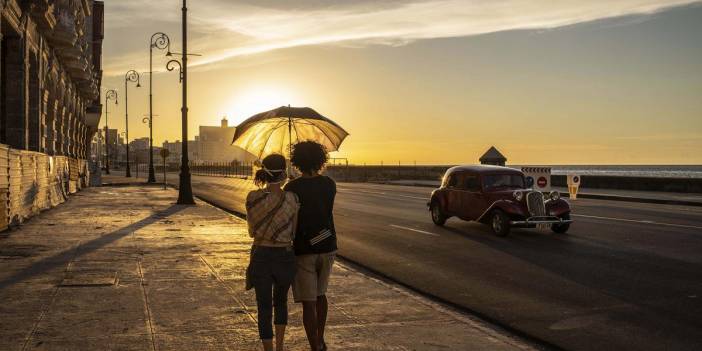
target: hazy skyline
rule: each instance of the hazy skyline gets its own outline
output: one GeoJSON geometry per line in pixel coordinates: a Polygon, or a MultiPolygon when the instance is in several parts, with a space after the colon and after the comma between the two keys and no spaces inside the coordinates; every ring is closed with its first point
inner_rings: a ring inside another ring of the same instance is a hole
{"type": "MultiPolygon", "coordinates": [[[[563,1],[559,2],[510,0],[495,2],[435,1],[394,1],[378,3],[369,1],[301,1],[292,6],[275,1],[206,1],[189,3],[191,32],[189,39],[190,49],[204,56],[193,60],[190,75],[190,137],[197,134],[197,125],[216,125],[225,114],[233,125],[256,112],[286,104],[311,106],[344,126],[351,134],[337,155],[356,163],[466,163],[472,163],[491,145],[497,146],[513,163],[554,164],[702,163],[702,103],[698,97],[702,87],[702,6],[691,1],[563,1]]],[[[174,51],[180,51],[180,1],[110,1],[106,1],[105,75],[103,87],[119,89],[120,106],[110,106],[110,126],[124,129],[123,74],[128,69],[148,70],[148,40],[152,33],[163,30],[172,38],[174,51]]],[[[155,144],[180,138],[180,98],[177,74],[162,72],[166,61],[162,52],[154,52],[154,102],[155,144]]],[[[148,112],[148,75],[144,72],[140,90],[130,84],[130,139],[148,135],[141,116],[148,112]]]]}

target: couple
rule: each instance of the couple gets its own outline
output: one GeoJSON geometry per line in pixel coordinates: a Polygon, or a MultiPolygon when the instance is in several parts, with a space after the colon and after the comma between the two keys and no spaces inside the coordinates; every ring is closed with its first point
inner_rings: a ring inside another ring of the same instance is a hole
{"type": "Polygon", "coordinates": [[[287,178],[285,157],[277,154],[266,156],[262,162],[262,168],[256,172],[254,181],[261,189],[250,192],[246,199],[247,218],[249,234],[254,239],[247,276],[247,289],[254,287],[258,309],[258,328],[264,351],[273,351],[273,327],[271,323],[274,309],[276,351],[284,351],[284,335],[287,322],[287,294],[292,284],[294,301],[302,303],[304,328],[312,351],[327,350],[324,335],[328,307],[326,291],[337,248],[332,211],[336,190],[334,180],[319,174],[329,158],[323,145],[309,140],[293,145],[290,163],[303,174],[281,187],[287,178]]]}

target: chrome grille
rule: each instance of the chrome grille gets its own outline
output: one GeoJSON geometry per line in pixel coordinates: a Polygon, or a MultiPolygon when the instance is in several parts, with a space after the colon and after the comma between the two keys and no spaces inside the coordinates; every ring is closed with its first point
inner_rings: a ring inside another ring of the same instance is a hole
{"type": "Polygon", "coordinates": [[[527,194],[526,198],[527,206],[531,216],[545,216],[546,214],[544,199],[542,192],[532,191],[527,194]]]}

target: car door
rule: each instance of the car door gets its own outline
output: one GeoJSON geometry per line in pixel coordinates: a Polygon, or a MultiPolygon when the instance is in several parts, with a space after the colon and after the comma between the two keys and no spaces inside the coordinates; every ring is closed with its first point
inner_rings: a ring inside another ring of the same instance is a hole
{"type": "Polygon", "coordinates": [[[481,183],[479,174],[464,174],[461,180],[461,203],[462,211],[461,218],[468,220],[475,220],[484,212],[486,205],[486,199],[482,191],[481,183]]]}
{"type": "Polygon", "coordinates": [[[461,198],[462,194],[460,187],[461,173],[456,172],[449,175],[447,182],[446,188],[447,196],[447,210],[451,215],[460,216],[462,206],[461,203],[461,198]]]}

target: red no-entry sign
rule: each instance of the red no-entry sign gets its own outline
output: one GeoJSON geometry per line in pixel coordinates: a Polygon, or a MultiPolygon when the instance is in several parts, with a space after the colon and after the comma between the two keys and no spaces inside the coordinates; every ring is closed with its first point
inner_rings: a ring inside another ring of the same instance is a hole
{"type": "Polygon", "coordinates": [[[547,183],[547,179],[544,177],[539,177],[537,181],[537,185],[542,188],[546,187],[548,182],[547,183]]]}

